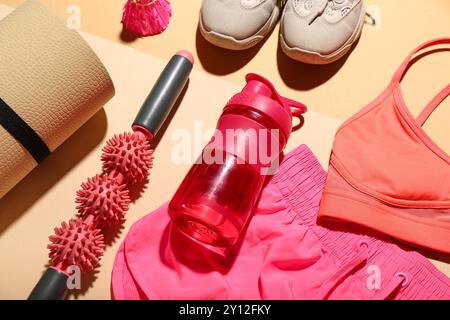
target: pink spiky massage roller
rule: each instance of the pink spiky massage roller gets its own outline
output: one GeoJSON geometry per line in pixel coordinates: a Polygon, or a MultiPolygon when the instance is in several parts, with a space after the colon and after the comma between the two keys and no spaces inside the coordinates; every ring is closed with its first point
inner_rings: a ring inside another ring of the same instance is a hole
{"type": "Polygon", "coordinates": [[[136,131],[133,133],[124,133],[114,137],[109,140],[103,150],[102,158],[104,174],[94,176],[82,184],[82,189],[78,191],[76,200],[79,217],[86,221],[92,216],[97,226],[102,228],[117,224],[123,221],[125,213],[128,209],[130,201],[129,192],[127,186],[140,182],[146,179],[153,162],[152,150],[150,150],[150,144],[147,135],[140,131],[136,131]]]}
{"type": "Polygon", "coordinates": [[[80,272],[85,273],[97,268],[105,246],[104,239],[101,229],[118,224],[122,222],[129,207],[130,201],[129,189],[132,185],[146,180],[153,163],[153,152],[150,145],[150,141],[159,131],[186,85],[193,66],[193,55],[186,51],[181,51],[172,57],[147,98],[133,124],[133,131],[113,136],[106,144],[101,157],[103,173],[90,178],[81,185],[81,189],[77,192],[76,199],[78,214],[78,220],[71,220],[54,229],[54,234],[49,237],[50,243],[48,247],[51,266],[43,275],[31,293],[28,299],[33,300],[53,300],[64,299],[68,291],[67,283],[73,266],[79,267],[80,272]]]}

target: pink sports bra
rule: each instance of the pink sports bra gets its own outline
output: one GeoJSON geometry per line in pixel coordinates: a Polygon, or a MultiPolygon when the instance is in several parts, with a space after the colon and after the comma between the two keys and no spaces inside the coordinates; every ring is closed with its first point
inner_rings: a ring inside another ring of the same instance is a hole
{"type": "Polygon", "coordinates": [[[420,46],[411,53],[395,74],[388,88],[376,99],[342,125],[336,135],[330,160],[330,169],[318,216],[341,219],[367,226],[414,245],[450,254],[450,156],[436,145],[421,127],[436,108],[450,93],[450,84],[446,87],[429,103],[416,120],[408,109],[402,96],[400,82],[414,55],[420,51],[431,46],[450,43],[450,38],[440,38],[428,42],[420,46]]]}

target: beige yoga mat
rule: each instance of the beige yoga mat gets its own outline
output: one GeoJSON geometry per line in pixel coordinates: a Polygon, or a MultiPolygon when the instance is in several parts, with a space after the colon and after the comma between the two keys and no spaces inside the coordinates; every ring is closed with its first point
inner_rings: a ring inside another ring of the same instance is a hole
{"type": "MultiPolygon", "coordinates": [[[[0,22],[0,98],[30,127],[34,130],[51,152],[59,146],[100,109],[114,94],[114,87],[106,69],[90,47],[77,32],[67,28],[64,20],[36,0],[28,0],[0,22]]],[[[38,163],[28,150],[4,126],[0,126],[0,198],[29,173],[38,163]]]]}

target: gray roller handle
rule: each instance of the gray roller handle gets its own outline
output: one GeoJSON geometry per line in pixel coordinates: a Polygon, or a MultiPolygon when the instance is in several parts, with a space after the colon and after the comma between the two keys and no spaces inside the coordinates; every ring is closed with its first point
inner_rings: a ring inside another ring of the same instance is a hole
{"type": "Polygon", "coordinates": [[[28,300],[64,300],[68,292],[67,283],[68,276],[64,273],[60,271],[53,268],[49,268],[44,274],[36,285],[31,293],[28,298],[28,300]]]}
{"type": "Polygon", "coordinates": [[[133,124],[133,128],[145,129],[153,137],[156,135],[171,111],[187,82],[190,74],[193,68],[193,59],[188,56],[185,52],[181,52],[173,56],[157,81],[143,105],[133,124]]]}

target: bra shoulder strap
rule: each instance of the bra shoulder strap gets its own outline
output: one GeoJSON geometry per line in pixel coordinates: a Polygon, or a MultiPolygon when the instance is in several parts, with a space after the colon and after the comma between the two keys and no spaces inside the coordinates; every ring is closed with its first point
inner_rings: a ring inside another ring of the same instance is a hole
{"type": "MultiPolygon", "coordinates": [[[[439,38],[426,42],[415,49],[411,52],[405,60],[400,66],[392,78],[392,82],[400,83],[414,56],[419,52],[430,47],[445,44],[450,44],[450,38],[446,37],[442,38],[439,38]]],[[[420,126],[422,126],[441,102],[447,98],[450,93],[450,83],[429,103],[418,117],[417,121],[420,126]]]]}
{"type": "Polygon", "coordinates": [[[450,44],[450,38],[446,37],[442,38],[438,38],[424,43],[412,51],[400,66],[394,75],[393,80],[394,81],[400,82],[409,66],[414,56],[419,52],[430,47],[445,44],[450,44]]]}
{"type": "Polygon", "coordinates": [[[436,108],[450,95],[450,84],[449,84],[437,95],[433,98],[433,99],[425,108],[417,118],[416,120],[420,126],[423,126],[428,119],[436,108]]]}

